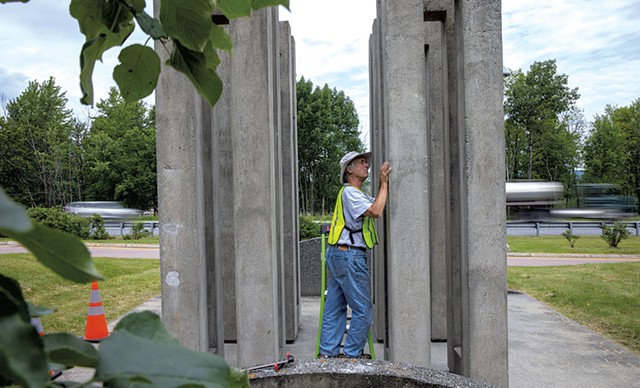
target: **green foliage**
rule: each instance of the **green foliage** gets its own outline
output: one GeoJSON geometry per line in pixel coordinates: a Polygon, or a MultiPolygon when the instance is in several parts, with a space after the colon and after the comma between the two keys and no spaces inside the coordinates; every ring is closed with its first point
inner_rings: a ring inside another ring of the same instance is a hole
{"type": "MultiPolygon", "coordinates": [[[[211,15],[220,12],[229,19],[252,15],[252,11],[265,7],[282,5],[288,8],[289,0],[219,0],[215,1],[203,0],[160,0],[159,20],[145,12],[145,1],[71,0],[70,13],[78,22],[80,30],[86,40],[81,50],[80,59],[81,68],[80,83],[83,94],[81,102],[88,105],[93,105],[93,89],[92,76],[96,61],[101,59],[105,51],[124,44],[137,25],[152,39],[160,41],[169,53],[167,64],[188,77],[201,95],[213,106],[221,95],[222,83],[216,72],[219,61],[216,49],[231,50],[231,40],[227,31],[212,23],[211,15]]],[[[114,70],[114,78],[125,101],[132,102],[148,96],[155,90],[160,72],[160,58],[154,50],[140,45],[133,45],[122,49],[118,58],[120,62],[114,70]]]]}
{"type": "Polygon", "coordinates": [[[568,89],[568,76],[557,73],[555,59],[542,62],[534,62],[526,75],[521,71],[515,71],[506,79],[505,100],[505,130],[507,150],[507,179],[539,179],[563,182],[568,187],[574,169],[579,165],[579,145],[581,134],[581,120],[575,105],[579,97],[577,89],[568,89]]]}
{"type": "Polygon", "coordinates": [[[627,229],[625,223],[617,222],[613,225],[609,225],[605,224],[601,225],[602,235],[602,239],[606,241],[610,246],[608,247],[617,248],[619,244],[623,239],[627,239],[631,233],[627,229]]]}
{"type": "Polygon", "coordinates": [[[151,231],[146,230],[144,227],[144,223],[140,222],[133,222],[131,228],[131,234],[124,235],[123,237],[125,240],[134,239],[132,240],[137,240],[151,236],[151,231]]]}
{"type": "Polygon", "coordinates": [[[640,99],[636,99],[630,106],[618,108],[607,105],[604,115],[596,115],[592,130],[585,141],[584,150],[584,161],[585,169],[583,181],[589,183],[610,183],[620,186],[624,193],[635,196],[636,202],[640,202],[640,99]]]}
{"type": "Polygon", "coordinates": [[[157,208],[156,134],[153,110],[149,110],[143,102],[126,103],[115,88],[111,88],[108,98],[97,103],[98,113],[93,120],[90,132],[86,134],[82,142],[84,161],[84,197],[94,200],[114,200],[122,201],[126,207],[144,209],[157,208]]]}
{"type": "Polygon", "coordinates": [[[305,80],[303,76],[296,84],[297,102],[298,156],[299,176],[299,187],[300,209],[303,214],[323,214],[333,211],[336,196],[341,185],[339,174],[339,160],[349,151],[364,151],[364,146],[359,137],[358,119],[357,112],[353,103],[343,92],[332,89],[327,85],[321,88],[315,87],[312,82],[305,80]]]}
{"type": "Polygon", "coordinates": [[[574,235],[571,230],[567,230],[561,234],[563,235],[562,236],[569,241],[570,247],[572,248],[576,247],[575,246],[576,241],[581,237],[578,235],[574,235]]]}
{"type": "MultiPolygon", "coordinates": [[[[108,338],[102,341],[98,350],[72,335],[58,334],[40,336],[30,322],[30,313],[18,281],[0,274],[0,304],[2,311],[0,318],[0,383],[4,385],[14,384],[26,387],[41,387],[49,385],[49,362],[69,366],[82,366],[96,369],[92,382],[100,382],[107,386],[129,386],[142,383],[158,386],[228,386],[231,380],[229,368],[221,357],[184,348],[166,332],[157,315],[147,312],[130,314],[123,319],[108,338]]],[[[0,190],[0,232],[9,236],[31,251],[40,262],[64,278],[76,282],[88,282],[102,278],[95,268],[87,249],[81,241],[71,235],[48,228],[39,223],[29,221],[26,210],[11,200],[0,190]]],[[[237,380],[238,374],[234,374],[234,386],[248,387],[248,376],[237,380]]]]}
{"type": "Polygon", "coordinates": [[[78,179],[81,163],[78,146],[71,135],[78,129],[78,124],[71,116],[71,111],[65,108],[67,101],[65,95],[55,83],[54,78],[41,83],[34,81],[30,82],[26,89],[15,99],[8,102],[6,106],[6,117],[0,120],[0,183],[9,195],[20,203],[30,207],[39,206],[59,206],[70,201],[78,190],[78,179]]]}
{"type": "Polygon", "coordinates": [[[315,238],[321,236],[321,224],[314,221],[312,217],[308,216],[299,216],[299,236],[300,240],[305,240],[315,238]]]}
{"type": "Polygon", "coordinates": [[[38,207],[28,209],[28,214],[31,219],[47,227],[71,234],[83,239],[91,237],[90,236],[91,225],[88,219],[72,214],[67,213],[59,208],[46,208],[38,207]]]}
{"type": "Polygon", "coordinates": [[[110,238],[110,236],[107,232],[104,227],[104,220],[99,214],[95,214],[89,220],[90,224],[89,231],[90,229],[89,239],[98,240],[105,240],[110,238]]]}

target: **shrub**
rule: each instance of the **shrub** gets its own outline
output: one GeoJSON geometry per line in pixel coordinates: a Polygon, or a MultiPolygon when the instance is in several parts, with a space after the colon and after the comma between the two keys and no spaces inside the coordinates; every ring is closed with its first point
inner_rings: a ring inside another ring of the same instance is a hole
{"type": "Polygon", "coordinates": [[[605,224],[601,225],[602,235],[602,239],[606,241],[610,245],[608,247],[617,248],[619,243],[624,239],[628,238],[630,234],[626,227],[626,224],[617,222],[611,226],[605,224]]]}
{"type": "Polygon", "coordinates": [[[299,236],[300,240],[305,240],[313,238],[320,237],[321,235],[321,224],[313,221],[312,217],[308,216],[299,216],[299,236]]]}
{"type": "Polygon", "coordinates": [[[82,239],[89,238],[90,222],[88,219],[75,215],[64,212],[61,208],[49,208],[38,207],[28,209],[28,214],[30,218],[39,223],[50,228],[69,233],[82,239]]]}
{"type": "Polygon", "coordinates": [[[566,239],[568,240],[571,248],[574,248],[576,240],[580,238],[580,236],[578,235],[574,235],[571,230],[567,230],[561,235],[566,239]]]}
{"type": "Polygon", "coordinates": [[[94,214],[90,219],[90,233],[89,238],[91,239],[100,240],[109,239],[110,235],[107,232],[104,227],[104,221],[102,217],[98,214],[94,214]]]}
{"type": "Polygon", "coordinates": [[[124,235],[122,239],[128,240],[132,239],[137,240],[142,238],[151,236],[151,232],[147,230],[144,229],[144,223],[140,222],[134,222],[131,227],[131,234],[124,235]]]}

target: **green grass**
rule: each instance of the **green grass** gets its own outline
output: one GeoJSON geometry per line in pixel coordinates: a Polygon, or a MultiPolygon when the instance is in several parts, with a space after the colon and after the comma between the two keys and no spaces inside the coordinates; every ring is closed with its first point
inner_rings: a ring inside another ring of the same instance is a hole
{"type": "Polygon", "coordinates": [[[508,285],[510,289],[521,291],[554,308],[564,315],[640,354],[640,262],[631,262],[627,263],[593,264],[551,267],[508,267],[508,285]]]}
{"type": "Polygon", "coordinates": [[[526,236],[507,236],[507,242],[511,252],[522,253],[565,253],[588,254],[640,254],[640,237],[636,236],[631,236],[621,241],[617,248],[609,248],[607,242],[599,236],[581,236],[576,242],[574,248],[571,248],[568,240],[561,236],[542,236],[538,237],[526,236]]]}
{"type": "MultiPolygon", "coordinates": [[[[31,254],[0,254],[0,273],[15,279],[20,283],[25,299],[34,304],[58,309],[54,314],[42,317],[42,321],[45,333],[60,332],[67,332],[80,336],[84,336],[92,283],[79,284],[68,281],[58,276],[38,262],[31,254]]],[[[153,297],[160,295],[160,260],[137,259],[93,258],[95,265],[105,279],[98,282],[100,294],[107,322],[111,322],[153,297]]]]}
{"type": "Polygon", "coordinates": [[[142,238],[138,239],[124,239],[119,236],[110,239],[98,240],[82,240],[86,243],[99,244],[111,244],[115,243],[120,244],[159,244],[159,236],[155,236],[142,238]]]}

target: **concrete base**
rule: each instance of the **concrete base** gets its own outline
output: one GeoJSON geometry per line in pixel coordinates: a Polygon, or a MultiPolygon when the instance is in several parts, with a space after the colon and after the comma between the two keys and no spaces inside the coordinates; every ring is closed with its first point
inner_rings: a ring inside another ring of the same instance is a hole
{"type": "Polygon", "coordinates": [[[270,369],[261,369],[250,374],[250,383],[252,387],[341,387],[345,388],[378,387],[489,387],[490,385],[474,381],[465,377],[443,371],[405,364],[376,360],[323,359],[308,361],[297,361],[277,372],[270,369]]]}

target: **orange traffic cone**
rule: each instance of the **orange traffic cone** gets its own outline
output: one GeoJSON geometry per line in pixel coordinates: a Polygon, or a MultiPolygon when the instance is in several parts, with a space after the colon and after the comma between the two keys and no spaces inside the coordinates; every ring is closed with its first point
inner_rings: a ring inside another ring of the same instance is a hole
{"type": "Polygon", "coordinates": [[[88,314],[84,339],[90,342],[99,342],[103,339],[107,338],[109,334],[105,315],[101,300],[97,282],[93,281],[92,285],[90,301],[88,310],[88,314]]]}
{"type": "MultiPolygon", "coordinates": [[[[32,317],[31,319],[31,323],[32,325],[37,331],[40,336],[44,336],[44,332],[42,323],[40,318],[38,317],[32,317]]],[[[51,380],[54,380],[59,377],[62,373],[62,371],[58,370],[50,369],[49,372],[51,380]]]]}

